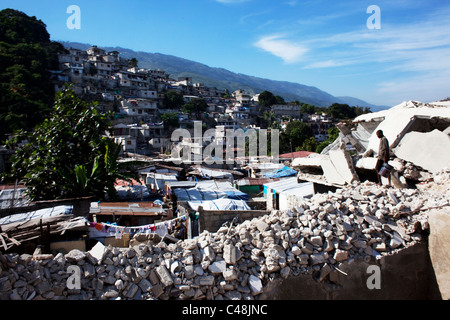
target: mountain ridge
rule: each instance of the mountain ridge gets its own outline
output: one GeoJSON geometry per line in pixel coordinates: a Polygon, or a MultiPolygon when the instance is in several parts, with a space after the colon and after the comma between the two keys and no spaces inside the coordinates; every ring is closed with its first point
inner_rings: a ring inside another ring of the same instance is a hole
{"type": "MultiPolygon", "coordinates": [[[[139,61],[139,66],[142,68],[165,70],[172,78],[185,77],[192,77],[193,81],[212,87],[233,91],[237,89],[242,89],[251,94],[256,94],[266,90],[283,97],[286,101],[292,101],[297,100],[301,102],[315,105],[319,107],[327,107],[334,103],[339,103],[348,104],[352,106],[368,107],[373,111],[377,111],[389,108],[384,106],[377,106],[360,99],[352,97],[336,97],[316,87],[301,84],[287,81],[272,80],[233,72],[223,68],[217,67],[212,67],[202,63],[171,55],[138,51],[121,47],[108,47],[106,46],[101,48],[108,51],[116,51],[120,52],[121,56],[128,59],[135,58],[139,61]]],[[[67,48],[74,48],[85,50],[93,45],[84,43],[63,41],[58,41],[67,48]]]]}

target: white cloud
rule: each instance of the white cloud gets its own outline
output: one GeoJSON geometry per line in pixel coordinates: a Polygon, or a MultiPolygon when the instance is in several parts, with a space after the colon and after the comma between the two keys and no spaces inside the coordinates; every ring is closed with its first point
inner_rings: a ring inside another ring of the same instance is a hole
{"type": "Polygon", "coordinates": [[[433,21],[406,25],[383,24],[381,30],[369,30],[365,29],[306,40],[301,42],[311,50],[307,58],[308,63],[304,68],[322,68],[351,65],[370,66],[376,63],[386,71],[403,71],[407,72],[415,71],[428,73],[445,70],[448,74],[450,70],[450,27],[450,23],[437,23],[433,21]]]}
{"type": "Polygon", "coordinates": [[[298,43],[297,43],[283,39],[281,35],[273,35],[271,36],[266,36],[257,41],[254,45],[255,46],[276,56],[282,59],[286,63],[295,63],[301,61],[303,56],[308,50],[306,47],[298,43]]]}
{"type": "Polygon", "coordinates": [[[351,64],[351,62],[349,61],[340,61],[332,60],[333,59],[330,60],[314,62],[305,66],[304,69],[310,69],[336,67],[343,66],[351,64]]]}

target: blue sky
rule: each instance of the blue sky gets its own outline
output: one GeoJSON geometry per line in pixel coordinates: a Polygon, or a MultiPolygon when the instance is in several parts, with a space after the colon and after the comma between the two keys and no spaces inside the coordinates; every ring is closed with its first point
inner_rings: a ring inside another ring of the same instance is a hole
{"type": "Polygon", "coordinates": [[[418,0],[351,0],[347,1],[317,0],[283,0],[279,1],[259,0],[148,0],[144,1],[130,0],[89,1],[81,0],[1,0],[0,9],[13,8],[42,20],[46,25],[52,39],[90,43],[100,46],[119,46],[139,51],[169,54],[240,73],[276,80],[290,81],[317,87],[336,96],[353,96],[374,104],[393,106],[406,100],[435,101],[450,96],[450,0],[418,0]],[[81,10],[81,29],[68,29],[66,23],[70,15],[66,9],[71,5],[77,5],[81,10]],[[370,5],[376,5],[380,10],[380,29],[369,29],[366,21],[371,19],[373,11],[366,12],[370,5]]]}

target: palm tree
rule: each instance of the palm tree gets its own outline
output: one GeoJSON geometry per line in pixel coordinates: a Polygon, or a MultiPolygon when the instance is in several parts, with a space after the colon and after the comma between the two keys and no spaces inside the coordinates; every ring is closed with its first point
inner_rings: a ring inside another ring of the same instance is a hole
{"type": "Polygon", "coordinates": [[[132,68],[138,67],[138,60],[135,58],[133,58],[129,60],[129,67],[132,68]]]}

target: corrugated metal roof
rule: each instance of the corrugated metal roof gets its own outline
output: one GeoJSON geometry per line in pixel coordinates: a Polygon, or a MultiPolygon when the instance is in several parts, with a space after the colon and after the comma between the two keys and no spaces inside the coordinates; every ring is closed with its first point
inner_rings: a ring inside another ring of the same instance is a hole
{"type": "Polygon", "coordinates": [[[294,151],[296,152],[292,152],[279,155],[279,158],[301,158],[306,157],[309,155],[314,153],[315,152],[303,151],[294,151]]]}

